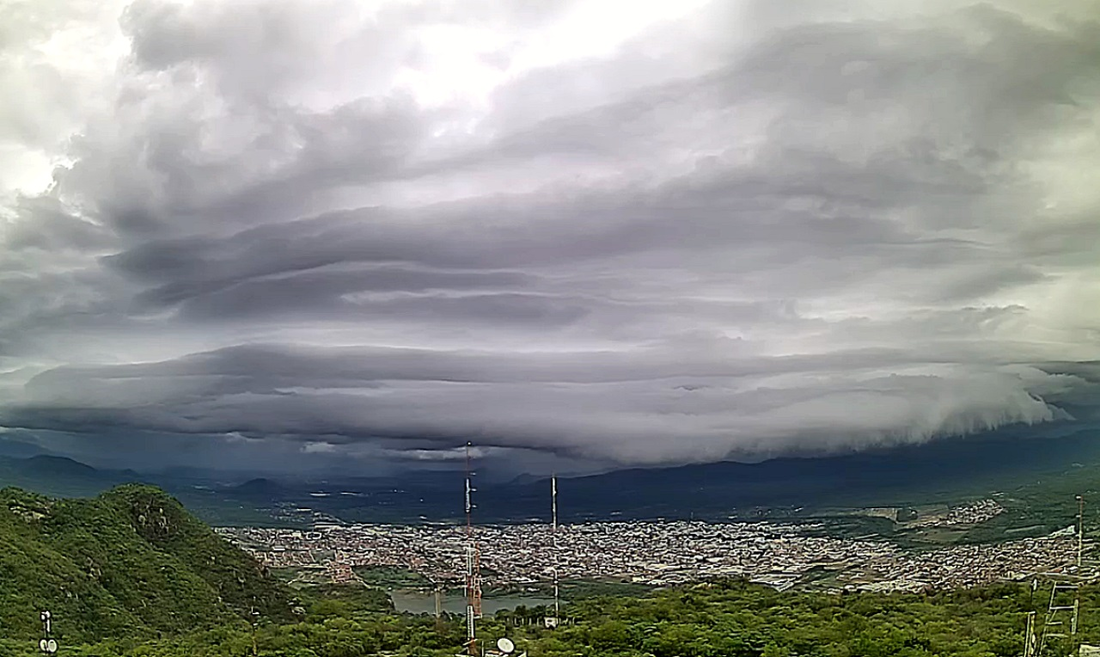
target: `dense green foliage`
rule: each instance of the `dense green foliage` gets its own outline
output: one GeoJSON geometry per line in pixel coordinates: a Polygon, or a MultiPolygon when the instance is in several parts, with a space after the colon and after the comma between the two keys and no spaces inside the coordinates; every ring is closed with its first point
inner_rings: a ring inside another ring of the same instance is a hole
{"type": "Polygon", "coordinates": [[[289,607],[284,591],[273,578],[266,575],[255,560],[217,535],[207,526],[189,514],[178,501],[154,488],[130,485],[116,488],[102,496],[103,500],[127,512],[131,524],[142,538],[159,551],[173,556],[180,561],[186,570],[199,576],[216,592],[220,600],[238,615],[253,609],[269,619],[289,620],[289,607]]]}
{"type": "Polygon", "coordinates": [[[385,588],[416,589],[421,588],[432,588],[432,582],[423,575],[408,569],[389,566],[362,566],[352,569],[367,585],[385,588]]]}
{"type": "Polygon", "coordinates": [[[39,610],[48,609],[57,617],[56,634],[66,644],[110,637],[169,634],[222,625],[247,616],[254,604],[264,616],[283,622],[293,619],[288,593],[249,556],[228,543],[186,512],[177,501],[156,488],[128,484],[93,499],[56,500],[10,488],[0,491],[0,618],[4,638],[32,640],[40,635],[39,610]]]}
{"type": "MultiPolygon", "coordinates": [[[[972,657],[1014,657],[1021,654],[1026,611],[1045,605],[1043,589],[1033,596],[1028,585],[1008,584],[932,595],[856,593],[835,595],[775,591],[740,581],[726,581],[663,590],[641,597],[594,597],[570,603],[567,613],[577,623],[549,631],[537,623],[546,609],[516,609],[480,623],[480,635],[489,641],[507,635],[533,657],[602,657],[606,656],[695,657],[743,656],[748,657],[923,657],[957,655],[972,657]]],[[[307,609],[303,622],[286,624],[262,623],[254,634],[258,654],[269,657],[358,657],[377,654],[450,656],[459,651],[463,637],[462,620],[448,616],[439,628],[430,616],[401,615],[379,610],[379,593],[359,588],[326,590],[302,600],[307,609]]],[[[75,657],[245,657],[252,654],[253,634],[248,624],[236,620],[221,627],[151,641],[117,640],[69,649],[75,657]]],[[[1090,588],[1084,596],[1083,636],[1095,641],[1100,631],[1088,610],[1098,608],[1100,592],[1090,588]]],[[[30,657],[34,646],[9,644],[9,654],[30,657]]],[[[1065,655],[1064,647],[1055,646],[1050,655],[1065,655]]]]}
{"type": "Polygon", "coordinates": [[[351,585],[329,584],[310,588],[299,593],[303,604],[308,605],[310,619],[345,618],[360,612],[394,612],[394,603],[384,589],[351,585]]]}

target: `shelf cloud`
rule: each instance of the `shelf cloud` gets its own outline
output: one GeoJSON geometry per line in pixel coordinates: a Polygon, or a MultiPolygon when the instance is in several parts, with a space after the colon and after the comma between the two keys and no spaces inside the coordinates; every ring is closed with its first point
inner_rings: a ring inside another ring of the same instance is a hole
{"type": "Polygon", "coordinates": [[[599,2],[248,0],[64,2],[37,0],[0,7],[0,86],[20,103],[0,109],[0,422],[7,432],[124,462],[161,463],[224,452],[231,461],[353,459],[409,464],[447,462],[467,440],[542,468],[551,459],[610,467],[824,454],[966,436],[1007,426],[1068,421],[1095,399],[1100,342],[1100,192],[1090,178],[1100,165],[1100,21],[1086,3],[798,2],[599,2]]]}

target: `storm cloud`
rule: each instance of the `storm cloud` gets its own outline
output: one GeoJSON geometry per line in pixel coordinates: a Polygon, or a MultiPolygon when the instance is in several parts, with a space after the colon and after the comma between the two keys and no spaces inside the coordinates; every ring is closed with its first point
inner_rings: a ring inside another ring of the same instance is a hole
{"type": "Polygon", "coordinates": [[[1100,164],[1100,21],[1083,3],[785,3],[781,13],[772,2],[392,2],[120,0],[113,3],[16,2],[0,9],[0,74],[6,95],[28,100],[0,124],[0,292],[0,427],[30,435],[60,435],[102,451],[145,450],[171,463],[175,440],[136,441],[133,436],[177,436],[195,451],[315,455],[322,453],[405,463],[444,461],[468,439],[487,449],[610,466],[812,455],[965,436],[1002,427],[1069,420],[1092,393],[1100,345],[1100,192],[1088,178],[1100,164]]]}

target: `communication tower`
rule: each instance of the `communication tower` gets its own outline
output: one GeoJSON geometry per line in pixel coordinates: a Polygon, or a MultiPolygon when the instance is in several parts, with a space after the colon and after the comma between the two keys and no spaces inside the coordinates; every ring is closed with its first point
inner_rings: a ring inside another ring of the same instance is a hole
{"type": "MultiPolygon", "coordinates": [[[[1041,657],[1054,641],[1060,639],[1072,644],[1077,641],[1077,633],[1080,610],[1080,582],[1084,581],[1084,575],[1082,571],[1084,498],[1077,494],[1078,513],[1076,519],[1076,543],[1075,566],[1072,574],[1060,581],[1053,582],[1044,624],[1039,637],[1037,649],[1033,653],[1028,649],[1033,640],[1030,632],[1025,642],[1025,656],[1041,657]]],[[[1033,624],[1029,616],[1029,628],[1033,624]]]]}
{"type": "Polygon", "coordinates": [[[1033,610],[1028,612],[1026,620],[1025,634],[1024,657],[1035,657],[1037,648],[1037,640],[1034,626],[1037,613],[1033,610]]]}
{"type": "Polygon", "coordinates": [[[482,617],[481,600],[480,565],[480,555],[473,529],[472,516],[472,511],[475,506],[472,502],[472,493],[477,490],[472,486],[471,454],[471,444],[467,441],[466,448],[465,505],[466,523],[466,537],[467,541],[466,552],[467,569],[466,574],[466,596],[467,600],[466,611],[467,639],[466,646],[469,655],[476,657],[478,654],[475,622],[482,617]]]}
{"type": "Polygon", "coordinates": [[[548,628],[556,628],[560,621],[559,578],[559,550],[557,534],[558,527],[557,494],[556,473],[551,476],[551,507],[552,569],[552,577],[554,604],[553,616],[544,618],[544,625],[548,628]]]}

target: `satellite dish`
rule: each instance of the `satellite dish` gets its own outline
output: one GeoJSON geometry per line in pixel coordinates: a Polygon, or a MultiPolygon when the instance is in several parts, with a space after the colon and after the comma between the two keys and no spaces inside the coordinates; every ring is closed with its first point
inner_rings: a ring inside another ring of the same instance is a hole
{"type": "Polygon", "coordinates": [[[515,648],[515,645],[510,639],[502,637],[497,642],[497,646],[500,651],[506,654],[512,653],[515,648]]]}
{"type": "Polygon", "coordinates": [[[57,641],[53,639],[49,639],[46,643],[46,651],[51,654],[57,653],[58,648],[57,641]]]}
{"type": "Polygon", "coordinates": [[[44,652],[47,652],[48,641],[45,639],[41,639],[39,643],[40,650],[44,652]]]}

